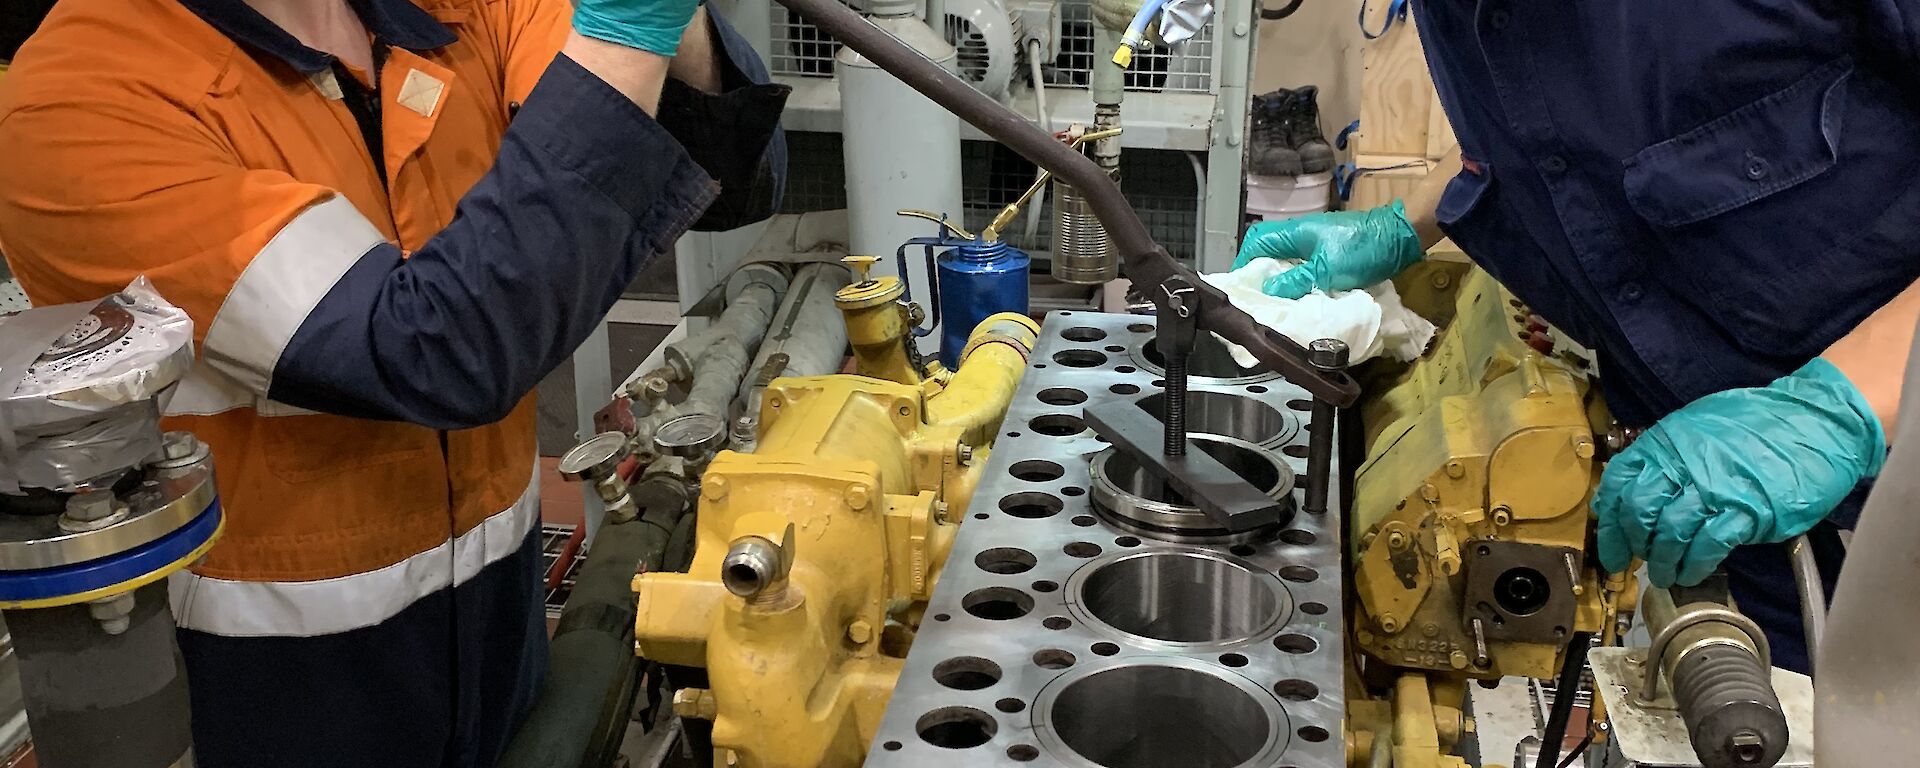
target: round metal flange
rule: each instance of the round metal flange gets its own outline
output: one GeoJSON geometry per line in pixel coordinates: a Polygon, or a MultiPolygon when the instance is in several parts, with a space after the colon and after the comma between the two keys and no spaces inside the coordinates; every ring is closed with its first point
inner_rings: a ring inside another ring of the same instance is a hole
{"type": "Polygon", "coordinates": [[[1033,703],[1033,727],[1042,745],[1058,763],[1079,768],[1108,768],[1156,765],[1202,765],[1247,768],[1277,764],[1293,734],[1290,715],[1267,689],[1240,675],[1191,658],[1162,656],[1122,656],[1079,666],[1046,684],[1033,703]],[[1114,750],[1112,755],[1086,755],[1101,746],[1114,750]],[[1151,733],[1158,738],[1141,740],[1151,733]]]}
{"type": "MultiPolygon", "coordinates": [[[[1128,480],[1109,468],[1119,455],[1118,449],[1109,448],[1094,456],[1090,464],[1090,494],[1095,510],[1118,526],[1154,539],[1200,543],[1234,543],[1262,538],[1270,529],[1231,532],[1221,527],[1196,506],[1149,498],[1130,488],[1128,480]]],[[[1278,457],[1249,442],[1221,435],[1191,434],[1188,439],[1195,444],[1213,443],[1240,449],[1243,456],[1264,462],[1275,478],[1269,487],[1263,489],[1270,498],[1290,506],[1295,479],[1292,469],[1278,457]]]]}
{"type": "Polygon", "coordinates": [[[138,588],[187,567],[204,555],[224,530],[224,516],[217,497],[208,500],[205,507],[185,525],[159,538],[110,556],[79,564],[25,571],[0,571],[0,609],[33,609],[85,603],[138,588]]]}
{"type": "Polygon", "coordinates": [[[201,515],[214,502],[216,494],[211,462],[151,474],[123,499],[128,509],[126,517],[115,523],[90,531],[66,531],[60,525],[60,515],[0,515],[0,572],[57,568],[88,563],[132,551],[180,530],[201,515]]]}

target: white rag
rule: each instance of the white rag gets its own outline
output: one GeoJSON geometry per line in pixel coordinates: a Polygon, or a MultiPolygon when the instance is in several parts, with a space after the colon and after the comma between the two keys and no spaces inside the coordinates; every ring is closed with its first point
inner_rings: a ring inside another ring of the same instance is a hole
{"type": "MultiPolygon", "coordinates": [[[[1296,301],[1265,295],[1260,288],[1271,277],[1296,267],[1299,262],[1261,257],[1232,272],[1202,275],[1203,279],[1226,292],[1231,302],[1261,323],[1276,330],[1303,345],[1320,338],[1338,338],[1350,348],[1350,365],[1381,355],[1400,362],[1412,361],[1422,354],[1435,333],[1435,325],[1403,305],[1391,281],[1384,281],[1362,290],[1339,291],[1329,294],[1316,289],[1296,301]]],[[[1245,367],[1254,367],[1258,362],[1247,350],[1228,341],[1227,345],[1236,362],[1245,367]]]]}

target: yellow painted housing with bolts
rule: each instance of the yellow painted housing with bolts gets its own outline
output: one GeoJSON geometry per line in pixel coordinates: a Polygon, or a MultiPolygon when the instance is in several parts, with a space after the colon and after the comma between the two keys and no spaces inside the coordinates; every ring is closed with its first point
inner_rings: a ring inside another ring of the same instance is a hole
{"type": "Polygon", "coordinates": [[[1399,278],[1410,307],[1447,325],[1421,360],[1401,369],[1377,371],[1361,407],[1367,458],[1357,470],[1349,536],[1353,573],[1350,634],[1356,680],[1349,687],[1350,764],[1374,765],[1376,745],[1391,744],[1396,768],[1464,766],[1448,752],[1472,724],[1460,715],[1466,680],[1514,676],[1552,678],[1574,633],[1611,631],[1617,611],[1632,601],[1632,586],[1623,579],[1604,580],[1586,555],[1591,525],[1589,502],[1602,470],[1600,451],[1610,419],[1590,385],[1587,361],[1555,340],[1550,329],[1485,273],[1461,264],[1429,261],[1399,278]]]}
{"type": "Polygon", "coordinates": [[[1037,337],[1038,325],[1020,314],[994,315],[976,327],[961,363],[950,377],[927,369],[908,346],[908,308],[881,281],[862,280],[839,293],[861,374],[776,379],[762,397],[761,430],[755,453],[721,452],[701,478],[695,557],[687,573],[642,573],[634,582],[639,608],[636,630],[640,655],[665,663],[706,668],[710,688],[681,690],[673,703],[680,716],[711,719],[716,766],[858,766],[875,732],[1003,416],[1037,337]]]}

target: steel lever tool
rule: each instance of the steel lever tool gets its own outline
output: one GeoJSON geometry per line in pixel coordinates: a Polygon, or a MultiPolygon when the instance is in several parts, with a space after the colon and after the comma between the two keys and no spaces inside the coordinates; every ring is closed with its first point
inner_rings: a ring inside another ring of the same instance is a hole
{"type": "MultiPolygon", "coordinates": [[[[894,38],[837,0],[778,0],[784,6],[1002,144],[1074,186],[1083,195],[1119,250],[1124,272],[1138,286],[1162,286],[1176,279],[1191,288],[1190,308],[1200,327],[1247,349],[1259,361],[1322,400],[1340,408],[1357,402],[1360,386],[1344,372],[1323,370],[1308,363],[1306,349],[1232,305],[1223,291],[1201,280],[1194,270],[1178,263],[1155,241],[1110,176],[1095,163],[894,38]]],[[[1164,317],[1167,308],[1162,297],[1157,297],[1164,317]]]]}

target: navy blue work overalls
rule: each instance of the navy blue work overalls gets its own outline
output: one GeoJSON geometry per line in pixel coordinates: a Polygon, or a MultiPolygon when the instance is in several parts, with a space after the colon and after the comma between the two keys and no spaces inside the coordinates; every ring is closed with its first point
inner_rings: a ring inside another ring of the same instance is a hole
{"type": "MultiPolygon", "coordinates": [[[[1920,276],[1920,7],[1909,0],[1731,0],[1703,4],[1667,0],[1414,0],[1414,10],[1437,88],[1460,143],[1466,168],[1448,187],[1438,211],[1439,224],[1465,251],[1544,317],[1600,354],[1603,390],[1618,421],[1643,427],[1698,397],[1720,390],[1764,385],[1816,356],[1920,276]]],[[[1742,609],[1768,629],[1777,665],[1805,671],[1808,664],[1785,547],[1742,547],[1727,562],[1742,609]]],[[[1839,550],[1834,524],[1848,525],[1859,504],[1851,502],[1815,531],[1829,587],[1837,577],[1839,550]]]]}

